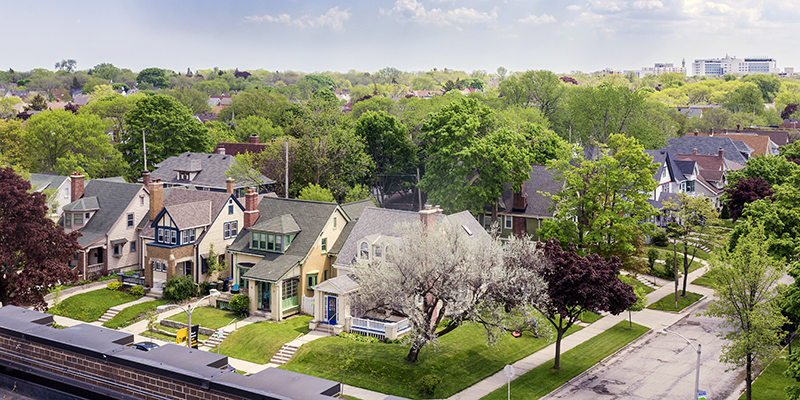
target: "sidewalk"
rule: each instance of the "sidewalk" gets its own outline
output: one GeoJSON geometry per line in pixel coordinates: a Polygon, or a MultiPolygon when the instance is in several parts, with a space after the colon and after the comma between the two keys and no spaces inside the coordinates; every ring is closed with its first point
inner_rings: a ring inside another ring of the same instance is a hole
{"type": "MultiPolygon", "coordinates": [[[[587,340],[601,333],[628,318],[626,311],[616,316],[607,315],[585,328],[562,339],[561,348],[561,354],[577,346],[587,340]]],[[[692,306],[685,309],[680,312],[670,312],[646,309],[642,311],[633,313],[634,322],[654,330],[659,330],[672,325],[685,316],[701,302],[697,302],[692,306]]],[[[466,400],[479,399],[500,388],[507,384],[507,378],[503,371],[499,372],[450,397],[451,400],[466,400]]],[[[512,364],[516,372],[513,380],[534,368],[553,359],[555,354],[555,343],[554,343],[512,364]]],[[[670,281],[659,280],[659,283],[669,283],[648,294],[648,306],[674,291],[674,284],[670,281]]],[[[708,301],[713,293],[713,289],[689,284],[687,290],[706,296],[702,301],[708,301]]],[[[689,274],[688,283],[704,274],[707,270],[707,264],[703,261],[703,267],[697,269],[689,274]]]]}

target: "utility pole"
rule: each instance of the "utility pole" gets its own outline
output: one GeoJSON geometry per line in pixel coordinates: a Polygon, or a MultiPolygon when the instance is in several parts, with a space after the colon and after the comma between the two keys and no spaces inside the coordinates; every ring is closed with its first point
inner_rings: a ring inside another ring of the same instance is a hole
{"type": "Polygon", "coordinates": [[[288,173],[289,169],[288,152],[288,136],[287,136],[285,144],[285,198],[288,199],[288,190],[289,180],[288,173]]]}
{"type": "Polygon", "coordinates": [[[146,171],[148,170],[147,167],[146,148],[145,134],[145,130],[142,131],[143,143],[143,147],[144,165],[144,169],[142,170],[146,171]]]}

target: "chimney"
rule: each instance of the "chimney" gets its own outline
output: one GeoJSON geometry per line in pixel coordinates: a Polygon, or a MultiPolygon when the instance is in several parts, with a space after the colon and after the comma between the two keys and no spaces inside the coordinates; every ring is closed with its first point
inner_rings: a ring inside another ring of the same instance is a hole
{"type": "Polygon", "coordinates": [[[259,139],[258,135],[251,135],[250,138],[250,143],[253,144],[257,144],[259,143],[259,139]]]}
{"type": "Polygon", "coordinates": [[[258,203],[258,195],[256,191],[251,187],[247,192],[245,196],[245,208],[244,217],[243,228],[248,228],[254,225],[259,218],[258,203]]]}
{"type": "Polygon", "coordinates": [[[426,205],[424,210],[419,210],[420,220],[425,229],[426,233],[430,231],[434,227],[435,221],[435,216],[437,213],[437,211],[432,209],[430,205],[426,205]]]}
{"type": "Polygon", "coordinates": [[[695,148],[693,148],[693,155],[697,155],[698,153],[697,149],[695,148]]]}
{"type": "Polygon", "coordinates": [[[714,133],[714,129],[715,128],[711,127],[710,132],[710,136],[712,136],[713,138],[714,133]]]}
{"type": "Polygon", "coordinates": [[[74,171],[70,177],[71,185],[71,203],[79,199],[83,196],[84,190],[84,175],[74,171]]]}
{"type": "Polygon", "coordinates": [[[226,181],[226,192],[229,194],[233,194],[234,190],[234,179],[232,178],[227,178],[226,181]]]}
{"type": "Polygon", "coordinates": [[[720,157],[724,157],[724,149],[720,147],[718,150],[718,156],[720,157]]]}
{"type": "Polygon", "coordinates": [[[697,129],[695,129],[694,134],[694,136],[698,136],[699,132],[697,129]]]}
{"type": "Polygon", "coordinates": [[[221,144],[217,149],[217,154],[225,155],[226,154],[224,145],[223,147],[221,144]]]}
{"type": "Polygon", "coordinates": [[[149,187],[150,195],[149,220],[153,222],[163,207],[163,184],[160,179],[153,179],[149,187]]]}
{"type": "Polygon", "coordinates": [[[525,193],[525,186],[524,181],[522,185],[521,185],[519,193],[513,193],[512,210],[515,211],[524,211],[527,207],[527,193],[525,193]]]}
{"type": "Polygon", "coordinates": [[[728,133],[728,129],[726,128],[724,128],[723,133],[726,134],[728,133]]]}
{"type": "Polygon", "coordinates": [[[142,174],[142,181],[144,186],[148,188],[149,188],[150,184],[150,178],[151,176],[149,171],[145,170],[142,174]]]}
{"type": "Polygon", "coordinates": [[[741,124],[737,124],[737,130],[735,131],[740,132],[741,126],[741,124]]]}

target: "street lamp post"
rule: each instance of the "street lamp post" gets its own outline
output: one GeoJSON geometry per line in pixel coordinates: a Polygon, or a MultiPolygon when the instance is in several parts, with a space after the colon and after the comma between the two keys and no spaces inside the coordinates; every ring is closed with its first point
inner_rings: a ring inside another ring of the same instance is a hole
{"type": "Polygon", "coordinates": [[[668,330],[667,328],[663,328],[661,333],[665,334],[669,333],[674,334],[684,339],[697,353],[696,372],[696,376],[694,390],[694,394],[691,400],[696,400],[699,392],[699,375],[700,367],[701,349],[701,345],[699,342],[696,347],[691,341],[684,336],[677,332],[668,330]]]}
{"type": "Polygon", "coordinates": [[[163,305],[157,307],[158,310],[162,310],[167,309],[173,307],[178,307],[182,309],[188,316],[187,336],[187,347],[191,347],[191,326],[192,328],[191,317],[192,313],[197,306],[203,301],[211,297],[220,297],[220,292],[215,289],[211,289],[210,294],[204,297],[199,300],[193,305],[187,305],[187,309],[177,304],[163,305]]]}

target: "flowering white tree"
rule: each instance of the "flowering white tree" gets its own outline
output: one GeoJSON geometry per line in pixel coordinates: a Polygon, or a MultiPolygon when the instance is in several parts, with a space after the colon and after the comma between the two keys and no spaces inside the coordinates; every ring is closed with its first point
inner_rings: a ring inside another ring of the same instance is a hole
{"type": "Polygon", "coordinates": [[[407,359],[412,363],[416,361],[420,350],[428,343],[435,343],[437,338],[453,330],[466,321],[480,322],[486,327],[489,343],[494,342],[504,330],[516,328],[513,319],[505,312],[510,307],[542,302],[545,295],[545,285],[539,274],[539,260],[530,244],[514,239],[505,250],[499,241],[477,233],[471,236],[463,226],[452,221],[446,221],[427,228],[422,224],[407,225],[400,228],[400,237],[383,259],[356,265],[353,272],[361,286],[357,300],[359,305],[367,310],[381,310],[401,314],[409,319],[411,327],[409,335],[412,345],[407,359]],[[444,328],[436,332],[444,320],[444,328]],[[533,256],[524,261],[525,255],[533,256]]]}

